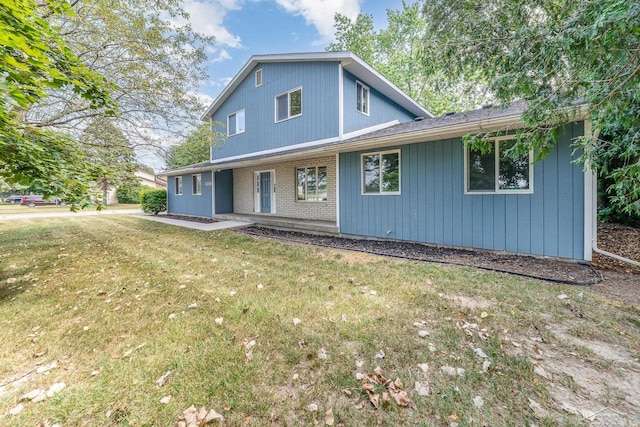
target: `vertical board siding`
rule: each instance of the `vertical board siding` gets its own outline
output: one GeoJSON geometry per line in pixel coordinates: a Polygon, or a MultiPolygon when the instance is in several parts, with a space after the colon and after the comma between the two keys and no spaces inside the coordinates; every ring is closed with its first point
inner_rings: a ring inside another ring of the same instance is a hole
{"type": "Polygon", "coordinates": [[[167,190],[168,204],[168,213],[201,217],[212,218],[212,175],[210,171],[201,173],[202,195],[192,195],[192,174],[187,174],[182,176],[183,195],[175,195],[175,177],[169,177],[167,190]]]}
{"type": "Polygon", "coordinates": [[[456,139],[421,143],[401,146],[401,195],[363,195],[361,189],[361,155],[367,151],[344,153],[340,155],[340,214],[341,232],[347,234],[415,241],[441,245],[458,246],[582,260],[584,256],[584,205],[583,196],[584,174],[580,167],[571,161],[577,156],[572,154],[571,140],[583,132],[582,124],[574,124],[566,127],[557,147],[543,160],[534,164],[534,192],[530,194],[511,194],[477,195],[464,194],[464,152],[462,140],[456,139]]]}
{"type": "MultiPolygon", "coordinates": [[[[212,121],[222,123],[226,127],[227,115],[244,108],[246,132],[228,137],[212,151],[212,159],[219,159],[339,136],[338,135],[338,105],[339,93],[338,62],[308,62],[306,63],[269,63],[257,64],[254,69],[213,115],[212,121]],[[275,96],[302,86],[302,116],[275,123],[275,96]],[[254,71],[262,68],[262,86],[255,87],[254,71]]],[[[226,135],[226,128],[217,128],[226,135]]]]}
{"type": "Polygon", "coordinates": [[[233,213],[233,172],[231,169],[227,169],[215,172],[215,214],[233,213]]]}
{"type": "Polygon", "coordinates": [[[396,104],[387,97],[376,90],[365,81],[361,79],[357,79],[354,75],[345,70],[343,73],[343,95],[344,117],[344,134],[361,129],[396,120],[404,122],[413,120],[415,116],[403,108],[396,104]],[[369,115],[363,114],[357,110],[356,85],[356,80],[369,87],[370,93],[370,108],[369,115]]]}

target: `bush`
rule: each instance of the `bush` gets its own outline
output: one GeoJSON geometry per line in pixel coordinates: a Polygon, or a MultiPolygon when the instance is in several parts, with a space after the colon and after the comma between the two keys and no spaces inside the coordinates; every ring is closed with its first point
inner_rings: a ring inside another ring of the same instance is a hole
{"type": "Polygon", "coordinates": [[[144,189],[149,187],[135,186],[130,186],[124,187],[118,187],[116,191],[116,196],[118,203],[125,204],[136,204],[140,203],[140,194],[144,189]]]}
{"type": "Polygon", "coordinates": [[[144,212],[149,214],[153,214],[157,215],[159,212],[163,212],[167,210],[167,195],[166,190],[148,190],[142,192],[140,197],[141,207],[144,212]]]}

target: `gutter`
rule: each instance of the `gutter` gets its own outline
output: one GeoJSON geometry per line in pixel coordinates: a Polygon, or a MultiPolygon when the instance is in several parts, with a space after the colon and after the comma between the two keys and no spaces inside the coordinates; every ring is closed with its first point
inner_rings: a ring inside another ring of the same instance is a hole
{"type": "MultiPolygon", "coordinates": [[[[595,172],[593,172],[594,178],[594,183],[592,187],[592,196],[593,212],[594,216],[592,224],[592,234],[591,245],[592,251],[604,256],[606,256],[622,262],[630,264],[636,267],[640,268],[640,262],[600,249],[597,245],[597,187],[596,183],[595,172]]],[[[591,121],[585,121],[585,136],[589,134],[596,139],[599,137],[600,130],[598,128],[593,134],[591,131],[591,121]]],[[[589,168],[589,165],[585,166],[589,168]]]]}

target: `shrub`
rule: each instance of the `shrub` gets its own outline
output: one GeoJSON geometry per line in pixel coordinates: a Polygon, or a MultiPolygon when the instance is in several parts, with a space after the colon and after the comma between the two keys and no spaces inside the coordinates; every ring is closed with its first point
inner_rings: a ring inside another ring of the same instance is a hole
{"type": "Polygon", "coordinates": [[[116,196],[118,203],[125,204],[136,204],[140,203],[140,192],[144,191],[145,187],[139,186],[125,186],[121,187],[118,187],[116,191],[116,196]]]}
{"type": "Polygon", "coordinates": [[[154,214],[156,215],[160,212],[167,211],[167,195],[166,190],[146,190],[141,193],[140,197],[141,207],[144,212],[150,214],[154,214]]]}

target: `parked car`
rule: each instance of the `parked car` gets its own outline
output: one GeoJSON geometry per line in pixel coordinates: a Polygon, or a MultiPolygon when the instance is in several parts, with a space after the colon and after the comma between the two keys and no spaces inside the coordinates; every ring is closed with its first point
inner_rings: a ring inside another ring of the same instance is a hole
{"type": "Polygon", "coordinates": [[[25,205],[32,208],[37,206],[50,205],[57,205],[64,206],[66,203],[57,198],[50,200],[45,200],[42,195],[30,195],[28,196],[23,196],[21,203],[21,205],[25,205]]]}
{"type": "Polygon", "coordinates": [[[25,196],[19,195],[12,195],[5,198],[4,201],[11,204],[16,204],[21,203],[22,199],[25,196]]]}

